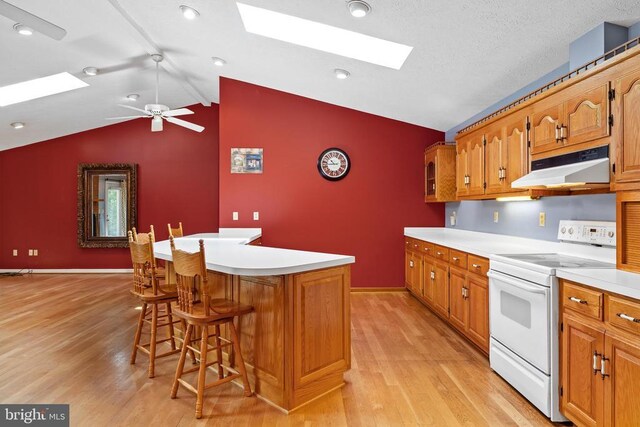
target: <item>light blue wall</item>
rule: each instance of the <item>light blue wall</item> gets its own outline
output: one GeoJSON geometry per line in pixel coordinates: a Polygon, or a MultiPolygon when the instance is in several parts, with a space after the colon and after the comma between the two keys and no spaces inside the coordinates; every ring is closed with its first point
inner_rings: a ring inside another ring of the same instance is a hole
{"type": "Polygon", "coordinates": [[[583,65],[604,53],[605,24],[603,23],[581,36],[570,44],[569,53],[569,63],[571,71],[583,65]]]}
{"type": "Polygon", "coordinates": [[[445,211],[446,226],[452,228],[539,239],[544,240],[557,241],[558,224],[560,220],[592,220],[615,221],[615,194],[597,194],[599,195],[559,196],[542,198],[538,200],[526,201],[498,202],[494,200],[486,201],[467,201],[447,203],[445,211]],[[540,227],[538,223],[540,212],[546,212],[546,227],[540,227]],[[454,210],[458,221],[454,227],[450,225],[449,218],[454,210]],[[499,212],[499,223],[493,223],[494,210],[499,212]]]}
{"type": "Polygon", "coordinates": [[[640,37],[640,22],[635,24],[628,28],[628,36],[629,40],[634,39],[640,37]]]}

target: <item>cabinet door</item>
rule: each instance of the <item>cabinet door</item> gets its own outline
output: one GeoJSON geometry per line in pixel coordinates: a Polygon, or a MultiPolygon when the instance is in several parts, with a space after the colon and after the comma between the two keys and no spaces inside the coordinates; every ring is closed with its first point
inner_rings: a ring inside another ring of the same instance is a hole
{"type": "Polygon", "coordinates": [[[534,109],[531,118],[530,140],[531,142],[531,154],[536,154],[559,148],[561,140],[557,139],[559,135],[558,132],[563,116],[564,109],[563,102],[557,97],[553,97],[548,100],[544,100],[534,105],[534,109]]]}
{"type": "Polygon", "coordinates": [[[609,102],[608,98],[609,82],[602,82],[594,88],[593,83],[593,79],[587,79],[571,88],[572,92],[576,92],[578,94],[568,99],[565,104],[565,108],[566,116],[562,125],[566,127],[566,138],[563,142],[564,146],[572,145],[592,141],[609,136],[610,132],[610,128],[608,120],[609,112],[609,102]]]}
{"type": "Polygon", "coordinates": [[[425,201],[431,200],[436,200],[436,166],[437,152],[435,150],[425,154],[425,201]]]}
{"type": "MultiPolygon", "coordinates": [[[[599,374],[594,374],[594,354],[601,354],[604,350],[604,329],[589,325],[583,320],[565,314],[563,315],[564,329],[562,340],[562,383],[564,390],[562,398],[562,412],[569,418],[579,424],[587,426],[598,426],[602,425],[604,413],[603,380],[599,374]]],[[[597,356],[596,358],[596,369],[600,367],[597,356]]]]}
{"type": "Polygon", "coordinates": [[[468,173],[469,151],[468,152],[469,143],[469,139],[462,139],[457,142],[456,165],[456,194],[458,197],[468,195],[468,190],[466,182],[466,178],[468,173]]]}
{"type": "Polygon", "coordinates": [[[636,426],[640,424],[640,344],[637,336],[632,340],[622,340],[606,335],[605,342],[605,355],[609,360],[605,362],[605,374],[609,375],[605,382],[605,426],[636,426]]]}
{"type": "Polygon", "coordinates": [[[452,325],[464,332],[467,328],[468,318],[468,306],[466,296],[466,271],[454,267],[450,267],[449,286],[449,299],[449,320],[452,325]]]}
{"type": "Polygon", "coordinates": [[[434,309],[445,318],[449,318],[449,292],[448,269],[448,264],[436,261],[434,263],[434,272],[435,276],[434,285],[434,309]]]}
{"type": "Polygon", "coordinates": [[[506,164],[506,159],[507,155],[506,150],[504,134],[504,129],[500,120],[488,130],[485,136],[486,140],[485,153],[485,166],[486,194],[498,194],[504,191],[502,172],[506,164]]]}
{"type": "Polygon", "coordinates": [[[412,288],[411,287],[411,274],[412,276],[411,268],[413,264],[411,263],[412,257],[412,252],[406,249],[405,250],[405,287],[408,289],[412,288]]]}
{"type": "Polygon", "coordinates": [[[516,180],[527,174],[529,170],[529,165],[527,127],[528,118],[526,114],[517,115],[512,118],[508,118],[505,124],[506,142],[506,150],[503,151],[503,163],[506,170],[503,174],[503,191],[507,192],[512,191],[521,191],[521,189],[511,189],[511,183],[516,180]]]}
{"type": "Polygon", "coordinates": [[[405,250],[405,281],[406,287],[414,293],[420,295],[420,280],[422,261],[422,257],[417,255],[414,251],[410,250],[405,250]]]}
{"type": "Polygon", "coordinates": [[[468,297],[468,324],[467,333],[468,337],[478,345],[487,353],[489,349],[489,314],[488,310],[489,306],[488,293],[488,279],[484,277],[480,277],[470,274],[467,279],[468,297]]]}
{"type": "Polygon", "coordinates": [[[485,191],[484,168],[484,135],[479,134],[474,136],[474,138],[470,140],[469,147],[468,166],[468,195],[483,195],[485,191]]]}
{"type": "Polygon", "coordinates": [[[432,262],[433,258],[427,255],[423,255],[423,297],[428,303],[433,304],[435,281],[435,276],[434,267],[432,262]]]}
{"type": "Polygon", "coordinates": [[[640,68],[616,80],[615,89],[614,117],[616,122],[614,127],[616,134],[615,142],[616,146],[616,182],[640,181],[640,68]]]}

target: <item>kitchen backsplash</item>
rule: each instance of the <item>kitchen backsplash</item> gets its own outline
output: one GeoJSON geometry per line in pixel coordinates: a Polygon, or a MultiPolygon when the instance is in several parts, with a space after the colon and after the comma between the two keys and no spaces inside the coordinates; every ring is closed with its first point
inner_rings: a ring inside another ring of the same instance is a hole
{"type": "Polygon", "coordinates": [[[446,227],[474,231],[494,233],[545,240],[557,241],[558,224],[560,220],[590,220],[615,221],[616,212],[615,199],[615,194],[595,194],[597,195],[562,196],[548,197],[530,201],[515,201],[499,202],[494,200],[480,201],[466,201],[446,203],[445,216],[446,227]],[[539,226],[540,212],[545,212],[545,227],[539,226]],[[456,218],[456,225],[452,227],[450,219],[454,211],[456,218]],[[494,222],[494,212],[498,212],[498,223],[494,222]]]}

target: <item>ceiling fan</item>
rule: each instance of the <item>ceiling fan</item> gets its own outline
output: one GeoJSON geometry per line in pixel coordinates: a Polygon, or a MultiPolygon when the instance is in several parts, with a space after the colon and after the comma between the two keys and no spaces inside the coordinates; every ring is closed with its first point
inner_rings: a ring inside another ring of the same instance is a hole
{"type": "Polygon", "coordinates": [[[138,118],[151,118],[151,132],[163,131],[163,119],[169,122],[201,133],[205,128],[202,126],[176,118],[178,116],[194,114],[194,112],[186,108],[182,108],[171,110],[165,105],[159,104],[158,100],[159,84],[159,63],[163,60],[163,56],[159,54],[155,54],[151,56],[156,63],[156,81],[155,104],[146,104],[143,110],[139,108],[127,105],[119,104],[119,106],[144,113],[144,115],[117,117],[108,118],[107,120],[116,120],[138,118]]]}
{"type": "Polygon", "coordinates": [[[22,25],[28,27],[33,30],[59,41],[63,39],[67,33],[64,29],[24,10],[2,0],[0,0],[0,15],[4,16],[16,22],[16,25],[22,25]]]}

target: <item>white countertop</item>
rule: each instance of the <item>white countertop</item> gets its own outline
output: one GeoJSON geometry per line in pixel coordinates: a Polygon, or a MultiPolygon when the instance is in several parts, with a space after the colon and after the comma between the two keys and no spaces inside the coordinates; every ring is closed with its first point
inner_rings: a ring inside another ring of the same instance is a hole
{"type": "MultiPolygon", "coordinates": [[[[404,230],[405,236],[427,241],[487,258],[495,254],[552,253],[560,253],[573,256],[588,258],[615,264],[616,260],[616,249],[561,242],[554,242],[496,234],[476,232],[442,227],[425,227],[419,228],[409,227],[404,230]]],[[[615,269],[586,269],[556,268],[556,276],[582,284],[633,298],[640,299],[640,275],[615,269]]]]}
{"type": "MultiPolygon", "coordinates": [[[[355,256],[341,255],[247,245],[251,241],[261,237],[261,229],[220,229],[220,233],[202,233],[174,239],[176,248],[191,252],[197,252],[199,248],[199,240],[203,239],[205,248],[205,261],[207,269],[224,273],[236,275],[255,276],[284,275],[350,264],[355,262],[355,256]]],[[[169,240],[154,243],[154,253],[157,258],[170,261],[172,259],[169,240]]]]}

